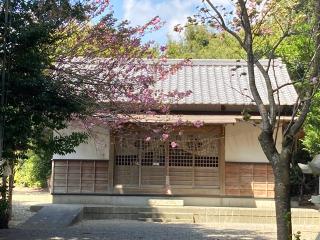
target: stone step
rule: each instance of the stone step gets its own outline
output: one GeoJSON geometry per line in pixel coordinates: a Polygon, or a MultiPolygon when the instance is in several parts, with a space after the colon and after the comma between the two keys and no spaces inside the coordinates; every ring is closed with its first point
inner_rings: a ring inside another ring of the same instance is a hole
{"type": "Polygon", "coordinates": [[[155,222],[156,223],[165,222],[165,219],[161,218],[138,218],[139,221],[148,222],[155,222]]]}
{"type": "Polygon", "coordinates": [[[136,220],[138,219],[138,215],[137,213],[133,214],[119,213],[121,214],[113,213],[102,213],[100,214],[96,213],[92,214],[90,213],[86,213],[83,218],[89,220],[96,220],[113,219],[131,220],[136,220]]]}
{"type": "Polygon", "coordinates": [[[148,205],[153,206],[181,206],[179,207],[184,206],[184,200],[168,199],[149,199],[148,201],[148,205]]]}
{"type": "Polygon", "coordinates": [[[170,212],[138,212],[139,218],[160,218],[177,219],[189,219],[193,221],[193,213],[188,213],[170,212]]]}
{"type": "Polygon", "coordinates": [[[153,223],[176,223],[187,224],[194,223],[192,219],[179,219],[163,218],[138,218],[139,221],[141,221],[153,223]]]}
{"type": "Polygon", "coordinates": [[[84,206],[84,214],[136,214],[139,212],[145,211],[149,211],[150,207],[141,207],[123,206],[102,206],[104,205],[99,206],[93,205],[94,206],[87,205],[89,206],[84,206]]]}
{"type": "MultiPolygon", "coordinates": [[[[248,208],[226,207],[206,207],[184,206],[163,206],[153,207],[121,206],[99,205],[84,205],[83,208],[83,214],[80,214],[86,219],[127,219],[136,220],[139,218],[154,218],[177,219],[187,219],[190,221],[197,223],[248,223],[275,224],[275,210],[268,208],[263,209],[261,208],[248,208]]],[[[320,224],[320,212],[314,209],[300,209],[292,208],[292,219],[293,223],[302,225],[307,224],[320,224]]],[[[33,209],[38,211],[41,207],[45,208],[48,206],[38,206],[33,209]]],[[[74,206],[71,204],[65,204],[71,207],[74,206]]],[[[61,206],[63,204],[56,204],[61,206]]]]}

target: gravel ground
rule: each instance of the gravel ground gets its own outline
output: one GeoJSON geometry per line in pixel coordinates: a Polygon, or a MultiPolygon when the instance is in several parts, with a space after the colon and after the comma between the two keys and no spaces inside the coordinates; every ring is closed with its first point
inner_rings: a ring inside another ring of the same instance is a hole
{"type": "Polygon", "coordinates": [[[36,214],[34,212],[30,212],[30,205],[51,203],[52,199],[50,194],[47,190],[43,189],[38,189],[20,188],[16,187],[13,194],[13,215],[12,219],[9,224],[10,228],[18,226],[19,224],[24,222],[25,221],[34,214],[36,214]]]}
{"type": "MultiPolygon", "coordinates": [[[[134,240],[198,240],[202,239],[221,240],[237,240],[244,239],[268,240],[275,239],[273,230],[263,229],[257,230],[259,229],[244,230],[243,226],[238,225],[220,226],[216,226],[189,224],[169,224],[145,223],[137,221],[123,220],[92,220],[88,221],[84,221],[74,226],[63,229],[39,229],[35,230],[29,229],[20,229],[22,228],[1,231],[0,240],[29,240],[33,239],[42,240],[47,240],[51,239],[60,240],[95,240],[99,239],[110,240],[123,240],[127,239],[134,240]]],[[[245,229],[249,229],[247,225],[245,229]]]]}
{"type": "MultiPolygon", "coordinates": [[[[10,224],[11,229],[5,230],[0,230],[0,240],[95,240],[99,239],[112,240],[196,240],[204,239],[217,240],[269,240],[276,239],[275,234],[275,226],[268,224],[231,224],[225,225],[203,224],[170,224],[148,223],[126,220],[88,220],[82,221],[73,226],[61,229],[42,229],[40,225],[38,229],[25,229],[22,225],[18,225],[33,215],[29,209],[32,204],[51,203],[51,196],[48,192],[43,190],[15,189],[13,201],[14,204],[13,209],[14,216],[10,224]]],[[[305,226],[301,227],[297,226],[296,229],[304,231],[301,239],[308,240],[315,240],[317,235],[314,226],[309,228],[305,226]]]]}
{"type": "MultiPolygon", "coordinates": [[[[276,239],[275,234],[275,229],[273,225],[259,225],[229,224],[226,226],[218,225],[178,224],[170,224],[148,223],[130,220],[88,220],[67,228],[61,229],[24,229],[20,228],[0,231],[0,239],[3,240],[99,240],[169,240],[198,240],[202,239],[211,240],[271,240],[276,239]]],[[[302,239],[308,240],[312,240],[316,239],[316,234],[302,235],[302,239]]]]}

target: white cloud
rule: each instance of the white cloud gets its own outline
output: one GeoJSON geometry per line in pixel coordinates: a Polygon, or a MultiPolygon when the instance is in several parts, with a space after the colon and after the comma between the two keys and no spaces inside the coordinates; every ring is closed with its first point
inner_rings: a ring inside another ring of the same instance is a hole
{"type": "MultiPolygon", "coordinates": [[[[203,4],[201,0],[123,0],[123,15],[124,19],[128,19],[133,25],[142,25],[154,17],[159,16],[162,20],[166,22],[164,29],[159,33],[155,35],[164,38],[166,34],[175,39],[179,38],[179,34],[173,31],[174,26],[178,24],[184,24],[188,16],[192,16],[197,11],[195,6],[203,4]]],[[[224,0],[214,0],[215,3],[225,4],[227,2],[224,0]]]]}
{"type": "Polygon", "coordinates": [[[159,16],[166,24],[163,31],[167,33],[172,37],[176,38],[178,36],[173,32],[173,27],[177,24],[186,22],[186,18],[191,15],[196,10],[195,8],[196,4],[202,3],[198,0],[164,0],[160,1],[150,0],[126,0],[123,2],[124,14],[124,18],[129,20],[133,25],[142,25],[155,16],[159,16]]]}

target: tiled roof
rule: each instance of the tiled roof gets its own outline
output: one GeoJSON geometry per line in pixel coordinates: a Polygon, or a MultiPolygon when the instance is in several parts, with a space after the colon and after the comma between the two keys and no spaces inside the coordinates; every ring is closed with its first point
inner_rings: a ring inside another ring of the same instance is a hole
{"type": "MultiPolygon", "coordinates": [[[[218,105],[222,104],[227,105],[250,105],[254,104],[250,98],[251,94],[249,88],[247,70],[247,65],[245,61],[231,60],[207,59],[191,60],[191,65],[182,67],[179,71],[166,79],[157,83],[157,88],[167,92],[177,90],[181,92],[192,91],[191,95],[179,101],[178,104],[213,104],[218,105]]],[[[274,67],[270,68],[269,72],[272,82],[273,87],[279,86],[291,82],[285,65],[279,60],[274,60],[274,67]]],[[[287,85],[279,90],[280,105],[293,105],[298,97],[293,85],[287,85]]],[[[255,67],[256,83],[259,92],[264,103],[268,104],[267,92],[264,80],[259,70],[255,67]]],[[[174,64],[178,60],[168,60],[168,64],[174,64]]],[[[263,60],[260,62],[266,67],[267,61],[263,60]]]]}

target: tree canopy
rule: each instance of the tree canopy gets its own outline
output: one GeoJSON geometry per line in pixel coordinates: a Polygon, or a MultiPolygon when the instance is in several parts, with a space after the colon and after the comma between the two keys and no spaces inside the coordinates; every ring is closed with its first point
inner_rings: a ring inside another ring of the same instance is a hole
{"type": "MultiPolygon", "coordinates": [[[[96,125],[103,124],[118,128],[127,121],[131,113],[147,113],[154,109],[161,111],[167,111],[163,100],[173,97],[176,93],[163,94],[153,91],[149,86],[155,82],[154,74],[158,75],[160,79],[178,68],[179,64],[169,68],[162,66],[161,61],[155,60],[151,43],[142,43],[141,38],[150,31],[157,30],[162,24],[159,17],[155,17],[144,25],[133,27],[126,21],[118,21],[108,7],[108,1],[72,1],[66,0],[58,1],[50,0],[30,1],[18,0],[14,1],[6,0],[0,3],[0,22],[1,40],[0,47],[1,71],[0,146],[0,163],[2,180],[1,189],[1,203],[10,202],[13,184],[13,172],[15,163],[25,158],[29,149],[45,149],[51,153],[65,154],[73,151],[74,147],[86,139],[87,133],[75,132],[67,136],[60,135],[58,130],[67,127],[70,121],[77,120],[85,130],[96,125]],[[127,99],[132,104],[122,104],[123,99],[127,99]],[[9,195],[6,190],[9,183],[9,195]],[[143,60],[147,57],[148,61],[143,60]]],[[[8,213],[0,211],[0,217],[6,217],[8,213]]]]}
{"type": "Polygon", "coordinates": [[[168,43],[168,50],[167,48],[168,57],[173,58],[180,58],[209,59],[213,58],[220,59],[235,59],[242,58],[244,53],[237,42],[231,37],[227,34],[223,33],[218,33],[210,32],[210,28],[206,26],[202,25],[197,25],[195,26],[188,26],[185,30],[183,37],[180,41],[169,40],[168,43]]]}

